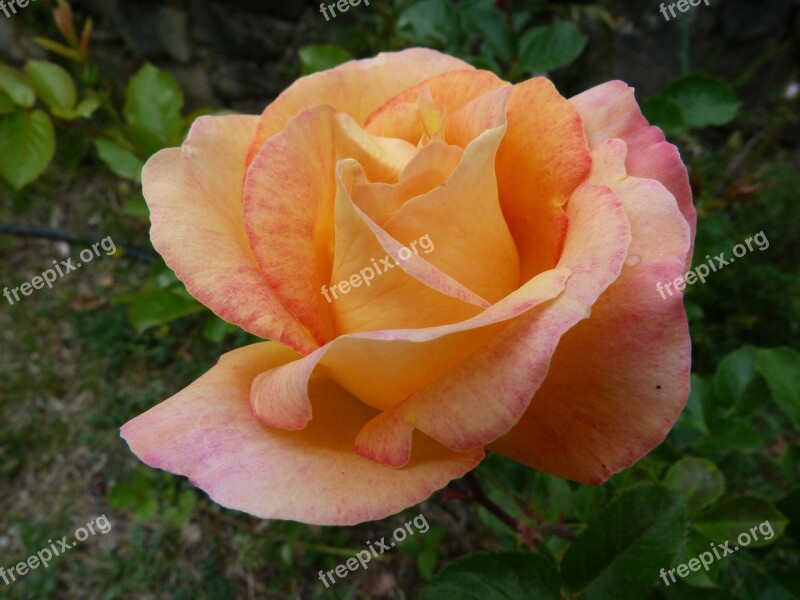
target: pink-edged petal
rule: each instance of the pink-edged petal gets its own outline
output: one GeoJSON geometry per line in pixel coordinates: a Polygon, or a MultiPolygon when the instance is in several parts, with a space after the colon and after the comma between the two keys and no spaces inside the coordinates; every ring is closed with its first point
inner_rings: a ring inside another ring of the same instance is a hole
{"type": "MultiPolygon", "coordinates": [[[[592,88],[570,99],[581,114],[590,148],[594,149],[613,137],[623,140],[629,147],[625,166],[629,175],[641,178],[654,179],[662,183],[674,196],[683,215],[690,227],[692,244],[696,227],[696,212],[692,199],[687,170],[676,147],[666,141],[664,134],[658,127],[649,125],[635,100],[634,89],[621,81],[611,81],[592,88]]],[[[691,246],[688,260],[691,261],[691,246]]]]}
{"type": "Polygon", "coordinates": [[[181,392],[126,424],[120,431],[134,453],[149,466],[186,476],[219,504],[263,518],[288,519],[323,525],[350,525],[386,517],[422,501],[449,482],[474,468],[483,457],[483,450],[455,454],[421,435],[416,439],[412,459],[404,469],[392,469],[366,461],[352,453],[352,442],[358,430],[374,413],[331,382],[319,377],[310,384],[317,418],[301,433],[266,429],[251,416],[248,405],[249,383],[264,367],[275,367],[294,359],[294,353],[272,342],[245,347],[225,355],[217,366],[181,392]]]}
{"type": "Polygon", "coordinates": [[[479,447],[494,441],[512,428],[527,409],[533,396],[547,374],[551,358],[562,336],[579,321],[588,317],[597,298],[619,275],[630,240],[630,230],[620,201],[607,187],[585,182],[575,190],[567,206],[570,226],[559,266],[571,272],[565,291],[551,302],[536,305],[469,358],[406,400],[378,416],[359,434],[355,449],[363,456],[393,466],[401,465],[408,459],[406,439],[410,425],[450,448],[462,450],[479,447]]]}
{"type": "Polygon", "coordinates": [[[328,305],[319,290],[328,284],[331,272],[334,229],[333,208],[336,191],[335,174],[337,161],[345,157],[358,159],[374,179],[395,181],[415,150],[405,142],[372,137],[364,132],[346,115],[337,115],[330,106],[318,106],[304,111],[288,123],[284,130],[267,141],[248,169],[245,186],[244,221],[249,241],[265,279],[283,303],[321,345],[336,336],[328,305]]]}
{"type": "Polygon", "coordinates": [[[549,373],[525,414],[510,432],[489,448],[532,467],[562,477],[592,484],[600,484],[612,474],[631,465],[663,440],[688,397],[691,349],[685,313],[680,295],[662,299],[655,285],[682,275],[690,238],[689,227],[668,190],[657,181],[625,177],[625,144],[616,139],[596,147],[592,180],[610,187],[620,196],[631,225],[633,238],[622,274],[594,305],[591,316],[564,335],[555,353],[549,373]]]}
{"type": "Polygon", "coordinates": [[[192,295],[222,318],[258,336],[278,340],[303,354],[319,346],[270,288],[259,269],[246,235],[242,218],[242,184],[245,152],[257,122],[257,117],[239,116],[197,118],[182,148],[163,149],[147,162],[142,175],[144,194],[151,213],[151,239],[154,246],[192,295]]]}
{"type": "Polygon", "coordinates": [[[423,81],[441,73],[456,70],[473,69],[470,65],[460,60],[433,50],[418,48],[413,48],[398,52],[382,53],[373,58],[351,61],[332,69],[302,77],[289,86],[277,99],[266,108],[258,120],[258,127],[247,154],[248,165],[258,153],[266,140],[282,130],[288,121],[307,108],[319,105],[330,105],[335,111],[350,115],[359,125],[363,125],[371,114],[397,94],[423,81]]]}
{"type": "MultiPolygon", "coordinates": [[[[506,298],[472,318],[448,325],[418,329],[385,330],[343,335],[294,363],[266,371],[259,384],[281,393],[282,401],[296,407],[311,404],[307,385],[315,373],[322,373],[336,381],[364,403],[378,410],[387,410],[440,377],[459,364],[502,332],[505,323],[558,296],[563,290],[570,273],[569,269],[559,268],[540,274],[506,298]]],[[[291,407],[288,411],[300,410],[291,407]]]]}

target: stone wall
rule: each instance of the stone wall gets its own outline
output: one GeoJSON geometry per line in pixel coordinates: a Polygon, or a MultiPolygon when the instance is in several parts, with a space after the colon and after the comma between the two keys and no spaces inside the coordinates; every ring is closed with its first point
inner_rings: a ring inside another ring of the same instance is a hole
{"type": "Polygon", "coordinates": [[[145,0],[75,0],[75,5],[101,17],[94,47],[96,60],[110,64],[125,59],[137,62],[146,59],[171,72],[185,90],[189,106],[223,106],[258,113],[267,101],[277,95],[296,75],[296,66],[293,62],[296,48],[303,45],[309,6],[304,0],[175,0],[171,1],[145,0]]]}

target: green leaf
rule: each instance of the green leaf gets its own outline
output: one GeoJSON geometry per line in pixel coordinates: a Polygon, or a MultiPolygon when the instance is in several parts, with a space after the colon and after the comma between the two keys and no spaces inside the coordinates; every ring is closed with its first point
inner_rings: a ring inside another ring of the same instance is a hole
{"type": "Polygon", "coordinates": [[[149,219],[149,209],[142,193],[138,192],[127,199],[123,210],[124,214],[135,217],[149,219]]]}
{"type": "Polygon", "coordinates": [[[567,66],[575,60],[583,51],[588,41],[588,37],[582,34],[574,24],[562,20],[552,25],[531,28],[520,38],[520,67],[527,72],[537,73],[545,71],[550,71],[567,66]]]}
{"type": "Polygon", "coordinates": [[[658,577],[659,569],[671,563],[683,546],[687,533],[687,510],[681,497],[676,493],[652,484],[641,484],[630,489],[612,502],[566,552],[561,564],[562,577],[570,593],[580,593],[581,600],[641,600],[658,577]]]}
{"type": "Polygon", "coordinates": [[[757,370],[766,380],[773,398],[778,405],[792,421],[796,429],[800,432],[800,354],[790,348],[760,349],[757,354],[756,365],[757,370]]]}
{"type": "Polygon", "coordinates": [[[762,441],[760,436],[754,427],[744,419],[736,418],[729,418],[713,429],[708,437],[701,438],[692,444],[692,448],[698,453],[718,456],[734,450],[743,451],[755,450],[761,446],[762,441]]]}
{"type": "Polygon", "coordinates": [[[206,321],[203,328],[203,336],[206,340],[217,343],[221,342],[226,335],[234,333],[239,330],[238,326],[229,323],[212,314],[206,321]]]}
{"type": "Polygon", "coordinates": [[[664,90],[661,95],[674,101],[680,108],[684,122],[690,127],[703,127],[711,125],[717,126],[726,124],[734,119],[738,111],[740,103],[733,91],[722,81],[712,76],[695,74],[683,77],[675,81],[664,90]]]}
{"type": "Polygon", "coordinates": [[[70,111],[74,108],[77,101],[77,91],[72,77],[66,70],[57,64],[46,61],[40,61],[28,60],[25,66],[25,70],[39,96],[46,105],[53,110],[70,111]]]}
{"type": "Polygon", "coordinates": [[[424,548],[419,554],[417,558],[417,565],[421,576],[427,581],[431,581],[433,578],[438,560],[437,551],[433,548],[424,548]]]}
{"type": "Polygon", "coordinates": [[[19,190],[37,178],[45,169],[52,159],[55,152],[55,133],[49,116],[41,110],[30,112],[19,111],[0,117],[0,174],[14,189],[19,190]]]}
{"type": "Polygon", "coordinates": [[[776,503],[778,510],[788,518],[789,522],[786,529],[786,534],[792,537],[795,542],[800,542],[800,485],[791,490],[789,493],[776,503]]]}
{"type": "Polygon", "coordinates": [[[602,486],[580,485],[574,494],[572,503],[574,512],[578,518],[585,522],[590,521],[604,505],[608,495],[606,489],[602,486]]]}
{"type": "Polygon", "coordinates": [[[32,107],[36,100],[36,95],[34,89],[23,75],[16,70],[4,64],[0,64],[0,89],[6,93],[16,105],[28,108],[32,107]]]}
{"type": "Polygon", "coordinates": [[[196,301],[190,301],[178,295],[171,290],[155,290],[144,292],[136,297],[129,306],[129,320],[137,332],[141,333],[153,327],[158,326],[188,315],[204,310],[204,306],[196,301]]]}
{"type": "Polygon", "coordinates": [[[477,6],[461,12],[466,31],[472,33],[487,46],[496,57],[504,61],[509,61],[514,55],[514,35],[507,23],[505,15],[494,7],[477,6]]]}
{"type": "MultiPolygon", "coordinates": [[[[705,552],[712,552],[713,541],[695,532],[691,532],[686,546],[672,565],[686,564],[690,570],[689,574],[684,577],[675,578],[691,586],[706,588],[715,587],[719,574],[721,564],[712,553],[713,561],[709,563],[708,555],[704,556],[705,564],[699,560],[689,565],[688,564],[692,559],[697,559],[705,552]],[[700,570],[691,570],[692,566],[700,570]],[[707,570],[704,565],[708,565],[707,570]]],[[[667,581],[671,582],[671,576],[667,574],[667,581]]]]}
{"type": "Polygon", "coordinates": [[[54,116],[67,120],[73,120],[79,118],[90,118],[95,111],[99,108],[100,104],[99,100],[95,97],[87,97],[78,104],[75,108],[68,110],[56,108],[51,109],[54,116]]]}
{"type": "Polygon", "coordinates": [[[756,354],[754,347],[745,346],[726,356],[720,363],[716,371],[714,379],[714,386],[715,396],[721,406],[732,407],[739,403],[746,389],[752,382],[756,374],[755,368],[756,354]]]}
{"type": "Polygon", "coordinates": [[[334,45],[310,45],[302,48],[297,52],[301,63],[301,75],[305,75],[333,68],[354,58],[349,52],[338,46],[334,45]]]}
{"type": "Polygon", "coordinates": [[[197,502],[196,494],[190,490],[185,490],[180,494],[177,505],[168,507],[163,514],[163,521],[168,524],[172,525],[179,528],[186,524],[190,519],[197,502]]]}
{"type": "Polygon", "coordinates": [[[665,475],[663,482],[664,486],[680,493],[684,498],[689,511],[694,512],[711,504],[720,498],[724,492],[725,484],[723,474],[713,462],[707,459],[692,457],[685,457],[672,465],[665,475]]]}
{"type": "Polygon", "coordinates": [[[538,511],[545,515],[548,519],[557,520],[563,516],[570,513],[572,509],[572,498],[573,494],[572,489],[566,480],[538,471],[535,475],[536,479],[533,494],[538,511]]]}
{"type": "Polygon", "coordinates": [[[682,116],[681,110],[679,105],[671,99],[663,96],[657,96],[644,99],[641,103],[641,108],[644,115],[650,123],[659,127],[663,130],[664,134],[669,135],[682,132],[687,128],[682,116]]]}
{"type": "Polygon", "coordinates": [[[714,398],[712,384],[707,380],[698,375],[693,373],[691,376],[691,392],[685,408],[681,415],[681,422],[685,425],[698,431],[703,432],[707,432],[706,420],[706,416],[712,407],[714,398]]]}
{"type": "Polygon", "coordinates": [[[507,552],[479,553],[466,556],[447,565],[421,594],[420,600],[505,600],[516,599],[561,600],[559,578],[555,565],[550,561],[539,555],[526,552],[509,551],[507,552]]]}
{"type": "Polygon", "coordinates": [[[182,91],[171,76],[148,63],[131,79],[127,87],[124,113],[128,122],[133,128],[146,132],[163,147],[180,144],[182,131],[181,110],[184,100],[182,91]]]}
{"type": "Polygon", "coordinates": [[[118,144],[110,140],[103,138],[96,138],[95,145],[99,157],[113,173],[120,177],[137,183],[141,181],[141,173],[144,163],[130,151],[118,144]]]}
{"type": "Polygon", "coordinates": [[[456,14],[452,4],[444,0],[422,0],[411,5],[400,13],[396,22],[396,32],[400,37],[413,44],[446,46],[456,36],[456,14]]]}
{"type": "Polygon", "coordinates": [[[769,545],[782,534],[788,521],[773,505],[765,500],[754,497],[734,497],[726,500],[708,510],[693,521],[691,527],[711,540],[717,542],[730,541],[732,550],[735,544],[756,547],[769,545]],[[757,538],[744,545],[736,536],[747,534],[752,536],[751,528],[756,528],[757,538]],[[757,529],[763,524],[764,532],[757,529]]]}
{"type": "Polygon", "coordinates": [[[12,99],[4,90],[0,89],[0,115],[7,114],[14,111],[16,107],[12,99]]]}

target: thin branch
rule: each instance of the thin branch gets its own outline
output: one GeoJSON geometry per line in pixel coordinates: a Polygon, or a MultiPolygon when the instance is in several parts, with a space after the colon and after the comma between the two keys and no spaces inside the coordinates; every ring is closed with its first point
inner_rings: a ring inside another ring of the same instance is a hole
{"type": "MultiPolygon", "coordinates": [[[[63,241],[72,243],[91,244],[100,242],[102,240],[97,238],[84,236],[80,236],[66,232],[46,228],[30,227],[11,225],[4,225],[0,227],[0,235],[9,235],[19,237],[28,237],[63,241]]],[[[147,262],[154,262],[158,257],[155,253],[130,246],[120,246],[124,253],[132,258],[147,262]]]]}

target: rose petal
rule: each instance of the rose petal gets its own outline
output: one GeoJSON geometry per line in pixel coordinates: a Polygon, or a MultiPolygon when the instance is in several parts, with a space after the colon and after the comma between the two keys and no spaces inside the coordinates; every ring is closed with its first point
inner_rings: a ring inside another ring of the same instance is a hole
{"type": "Polygon", "coordinates": [[[439,269],[428,260],[429,255],[422,252],[418,255],[402,251],[403,245],[367,217],[353,202],[348,192],[357,180],[363,180],[363,172],[355,161],[344,161],[340,166],[341,181],[335,209],[336,235],[334,263],[331,275],[331,288],[358,275],[362,281],[371,276],[370,285],[360,284],[346,293],[337,294],[335,290],[329,292],[335,328],[340,333],[406,328],[421,328],[463,320],[476,314],[489,303],[439,269]]]}
{"type": "Polygon", "coordinates": [[[244,511],[261,518],[288,519],[323,525],[350,525],[383,518],[420,502],[436,490],[475,467],[483,457],[483,452],[454,453],[421,436],[416,440],[413,457],[405,470],[390,469],[364,460],[352,453],[352,442],[358,429],[375,413],[330,382],[318,377],[311,386],[318,419],[302,432],[286,432],[264,428],[248,412],[249,383],[262,369],[292,361],[295,354],[272,342],[245,347],[225,355],[218,365],[183,391],[126,424],[120,431],[134,453],[150,466],[186,476],[216,502],[228,508],[244,511]]]}
{"type": "Polygon", "coordinates": [[[618,279],[595,304],[590,318],[574,327],[561,340],[546,379],[518,424],[489,448],[515,460],[557,476],[598,485],[615,472],[628,467],[663,440],[688,397],[691,348],[682,300],[679,295],[663,300],[656,290],[656,282],[671,280],[682,274],[690,238],[689,227],[668,190],[657,181],[625,177],[625,144],[614,139],[594,149],[595,165],[591,180],[609,186],[622,200],[633,235],[626,266],[618,279]]]}
{"type": "Polygon", "coordinates": [[[348,156],[359,160],[373,179],[396,181],[401,170],[414,154],[414,148],[406,142],[376,138],[364,132],[347,115],[337,115],[329,105],[307,109],[288,123],[284,130],[267,141],[248,169],[245,185],[244,220],[251,247],[266,281],[301,324],[322,344],[336,336],[328,305],[319,290],[330,282],[334,228],[333,207],[336,190],[334,175],[337,161],[348,156]]]}
{"type": "Polygon", "coordinates": [[[503,123],[482,133],[466,147],[460,163],[445,184],[427,193],[407,201],[384,225],[386,232],[406,246],[427,235],[434,244],[434,250],[424,255],[428,262],[489,302],[497,302],[519,287],[519,257],[499,204],[494,168],[497,150],[507,129],[503,123]]]}
{"type": "Polygon", "coordinates": [[[366,404],[380,410],[388,409],[440,377],[502,332],[503,323],[529,311],[532,307],[552,299],[561,293],[570,274],[569,269],[555,269],[541,274],[501,301],[472,318],[448,325],[419,329],[384,330],[342,335],[318,350],[290,364],[267,371],[259,381],[259,385],[268,387],[264,394],[273,396],[296,407],[285,409],[287,413],[300,414],[303,404],[309,405],[308,383],[317,368],[366,404]]]}
{"type": "Polygon", "coordinates": [[[633,89],[621,81],[611,81],[592,88],[570,99],[581,114],[590,148],[594,149],[612,138],[619,138],[627,144],[628,152],[625,166],[630,176],[659,180],[674,196],[683,215],[690,227],[691,243],[687,266],[690,264],[696,224],[696,214],[686,168],[681,160],[678,148],[667,142],[663,133],[658,127],[649,125],[636,102],[633,89]]]}
{"type": "Polygon", "coordinates": [[[351,192],[353,200],[366,215],[380,227],[407,201],[430,191],[446,182],[461,161],[463,154],[463,148],[440,141],[433,141],[420,149],[404,168],[397,184],[375,183],[367,181],[356,181],[351,192]]]}
{"type": "Polygon", "coordinates": [[[498,152],[497,163],[497,175],[501,205],[520,256],[521,281],[525,281],[537,273],[552,268],[558,261],[563,247],[567,224],[563,206],[577,186],[586,178],[592,165],[580,117],[574,107],[560,95],[551,82],[540,77],[516,85],[508,101],[508,131],[498,152]]]}
{"type": "Polygon", "coordinates": [[[412,48],[400,52],[382,53],[373,58],[348,62],[335,68],[300,78],[291,85],[273,102],[264,111],[258,121],[258,127],[247,154],[247,166],[259,152],[265,141],[283,129],[287,121],[309,107],[326,104],[333,107],[335,111],[348,114],[360,125],[364,124],[369,115],[398,93],[445,71],[472,69],[470,65],[460,60],[433,50],[418,48],[412,48]]]}
{"type": "Polygon", "coordinates": [[[397,138],[416,144],[425,133],[419,98],[424,91],[428,93],[435,107],[444,109],[446,114],[452,114],[476,98],[498,87],[510,87],[508,83],[501,80],[491,72],[471,69],[467,70],[451,71],[438,75],[403,90],[384,104],[367,119],[365,129],[374,135],[397,138]]]}
{"type": "Polygon", "coordinates": [[[146,163],[142,176],[144,192],[151,214],[151,241],[192,295],[222,318],[260,337],[278,340],[302,353],[308,353],[318,346],[272,291],[261,273],[249,245],[242,220],[242,175],[244,168],[244,155],[257,121],[256,117],[238,116],[197,118],[182,148],[163,149],[146,163]]]}
{"type": "Polygon", "coordinates": [[[618,277],[630,239],[630,232],[619,199],[605,187],[585,182],[573,193],[567,206],[570,226],[559,267],[569,269],[572,274],[563,293],[551,302],[536,305],[469,358],[411,397],[375,418],[360,432],[355,449],[361,456],[393,466],[402,466],[409,457],[407,439],[410,429],[419,429],[449,448],[462,450],[481,447],[508,432],[524,412],[547,373],[551,358],[561,336],[579,321],[588,317],[597,298],[618,277]]]}

